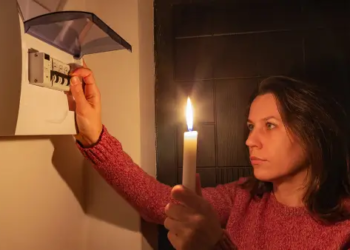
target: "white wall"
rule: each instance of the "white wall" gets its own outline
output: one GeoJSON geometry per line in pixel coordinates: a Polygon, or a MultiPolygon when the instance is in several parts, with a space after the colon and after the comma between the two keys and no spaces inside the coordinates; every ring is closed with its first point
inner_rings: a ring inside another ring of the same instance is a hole
{"type": "MultiPolygon", "coordinates": [[[[140,96],[140,100],[141,110],[140,108],[141,152],[140,165],[147,173],[153,176],[156,176],[156,145],[155,118],[155,73],[154,50],[154,15],[153,0],[138,0],[139,4],[138,8],[139,14],[139,29],[138,27],[139,35],[139,76],[140,96]]],[[[141,230],[143,234],[142,249],[157,249],[157,236],[158,234],[156,225],[155,225],[142,221],[141,226],[141,230]]]]}
{"type": "MultiPolygon", "coordinates": [[[[93,70],[102,95],[102,111],[103,121],[111,133],[121,141],[126,152],[149,173],[155,175],[155,137],[154,114],[154,66],[153,43],[153,1],[149,0],[138,1],[134,0],[87,0],[87,10],[93,11],[133,46],[133,52],[121,51],[93,55],[86,57],[86,62],[93,70]]],[[[88,167],[87,184],[88,182],[87,211],[90,216],[87,239],[87,249],[151,249],[148,243],[152,241],[148,235],[148,240],[144,240],[141,233],[141,223],[140,218],[136,211],[114,192],[94,170],[88,167]]],[[[148,224],[142,227],[156,237],[155,227],[148,224]]]]}
{"type": "MultiPolygon", "coordinates": [[[[155,249],[156,229],[154,225],[142,224],[139,216],[120,196],[116,194],[81,156],[74,144],[71,136],[52,136],[50,137],[28,137],[0,138],[0,200],[0,250],[22,250],[26,249],[45,250],[76,250],[155,249]],[[141,228],[147,231],[141,233],[141,228]]],[[[121,141],[125,150],[149,173],[155,176],[154,85],[153,34],[153,0],[73,0],[69,0],[65,9],[85,9],[94,12],[123,37],[133,46],[133,52],[123,51],[111,52],[87,56],[85,61],[94,72],[102,95],[102,111],[103,121],[111,133],[121,141]]]]}
{"type": "MultiPolygon", "coordinates": [[[[71,136],[61,136],[51,137],[15,137],[11,138],[5,137],[0,138],[0,250],[22,250],[26,249],[45,250],[75,250],[82,249],[84,243],[86,218],[83,208],[84,197],[83,180],[82,158],[75,146],[71,136]]],[[[70,9],[84,7],[84,0],[71,0],[66,7],[70,9]]],[[[9,5],[14,6],[14,1],[7,1],[9,5]]]]}

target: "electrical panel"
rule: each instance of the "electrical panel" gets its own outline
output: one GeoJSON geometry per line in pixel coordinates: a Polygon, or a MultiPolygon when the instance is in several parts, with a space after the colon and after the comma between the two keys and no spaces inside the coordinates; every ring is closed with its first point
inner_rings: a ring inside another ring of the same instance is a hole
{"type": "Polygon", "coordinates": [[[0,99],[2,103],[0,107],[0,136],[47,135],[77,134],[75,115],[75,100],[70,93],[70,72],[78,67],[82,67],[82,58],[87,55],[118,50],[127,50],[132,52],[132,46],[106,23],[94,13],[80,10],[69,10],[65,0],[0,0],[0,31],[3,35],[0,40],[0,74],[2,78],[0,82],[0,99]]]}
{"type": "Polygon", "coordinates": [[[41,52],[29,52],[29,82],[32,84],[52,89],[63,91],[70,91],[70,78],[69,74],[71,66],[51,57],[49,54],[41,52]]]}

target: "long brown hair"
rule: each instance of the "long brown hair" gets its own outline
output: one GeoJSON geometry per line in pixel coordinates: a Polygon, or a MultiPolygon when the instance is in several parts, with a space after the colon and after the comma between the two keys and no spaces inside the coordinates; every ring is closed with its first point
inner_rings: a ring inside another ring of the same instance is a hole
{"type": "MultiPolygon", "coordinates": [[[[332,223],[348,219],[350,215],[344,206],[343,201],[350,196],[349,146],[349,132],[350,128],[347,115],[345,111],[341,105],[325,91],[320,87],[290,78],[281,76],[274,76],[263,80],[259,85],[257,90],[252,97],[250,103],[259,95],[270,93],[275,96],[283,122],[289,132],[290,132],[300,140],[310,166],[308,173],[311,177],[307,187],[303,201],[307,209],[314,218],[323,223],[332,223]]],[[[246,189],[250,190],[252,197],[261,196],[266,192],[271,192],[273,187],[272,183],[260,181],[253,176],[247,179],[241,186],[246,189]]],[[[246,133],[247,137],[249,132],[247,129],[246,133]]]]}

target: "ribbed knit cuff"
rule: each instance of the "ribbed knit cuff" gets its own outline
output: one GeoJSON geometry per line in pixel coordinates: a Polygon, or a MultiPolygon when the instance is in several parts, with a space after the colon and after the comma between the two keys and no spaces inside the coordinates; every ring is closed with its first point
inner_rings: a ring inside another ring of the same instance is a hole
{"type": "Polygon", "coordinates": [[[229,235],[227,234],[226,230],[223,230],[223,232],[222,236],[220,240],[216,245],[214,249],[215,250],[237,250],[238,248],[234,245],[230,239],[229,235]]]}
{"type": "Polygon", "coordinates": [[[105,126],[104,125],[100,136],[98,141],[94,144],[89,146],[85,146],[85,147],[78,141],[76,142],[78,147],[78,148],[84,156],[85,157],[90,160],[95,164],[99,164],[103,162],[106,163],[114,159],[117,154],[117,151],[121,149],[121,145],[120,145],[119,141],[112,137],[105,126]]]}
{"type": "Polygon", "coordinates": [[[84,146],[79,140],[76,140],[77,145],[78,143],[79,148],[84,149],[92,148],[96,145],[99,144],[100,140],[101,142],[102,137],[106,132],[106,128],[103,124],[102,126],[102,130],[98,140],[93,144],[88,146],[84,146]]]}

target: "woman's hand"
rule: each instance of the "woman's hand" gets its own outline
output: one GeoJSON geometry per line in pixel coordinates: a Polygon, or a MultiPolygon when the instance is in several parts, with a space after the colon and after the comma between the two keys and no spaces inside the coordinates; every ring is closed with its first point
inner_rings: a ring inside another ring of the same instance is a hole
{"type": "Polygon", "coordinates": [[[166,206],[165,211],[167,217],[163,225],[169,230],[168,237],[174,248],[178,250],[191,250],[195,249],[206,250],[212,250],[220,240],[223,233],[218,216],[210,204],[201,197],[201,192],[200,183],[197,177],[197,194],[189,190],[182,186],[175,186],[172,190],[171,194],[173,199],[175,199],[176,203],[170,203],[166,206]]]}
{"type": "Polygon", "coordinates": [[[75,70],[71,73],[71,93],[75,101],[75,109],[76,123],[78,131],[78,134],[75,136],[78,141],[85,146],[90,146],[97,142],[99,138],[102,131],[101,110],[101,106],[100,93],[95,83],[95,80],[92,71],[88,69],[84,61],[84,66],[75,70]]]}

